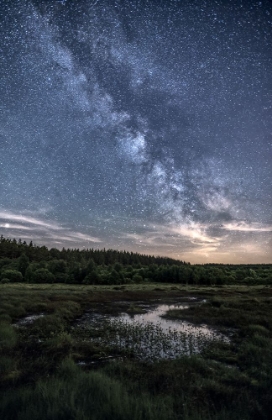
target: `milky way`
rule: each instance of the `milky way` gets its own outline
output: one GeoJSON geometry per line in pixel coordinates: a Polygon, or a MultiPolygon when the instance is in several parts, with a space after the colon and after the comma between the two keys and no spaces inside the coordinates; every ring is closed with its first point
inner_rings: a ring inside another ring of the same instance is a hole
{"type": "Polygon", "coordinates": [[[165,255],[191,262],[228,262],[233,263],[272,262],[272,5],[270,1],[177,1],[110,1],[96,0],[80,1],[0,0],[1,27],[0,106],[0,230],[5,237],[18,238],[51,247],[110,248],[159,255],[165,255]]]}

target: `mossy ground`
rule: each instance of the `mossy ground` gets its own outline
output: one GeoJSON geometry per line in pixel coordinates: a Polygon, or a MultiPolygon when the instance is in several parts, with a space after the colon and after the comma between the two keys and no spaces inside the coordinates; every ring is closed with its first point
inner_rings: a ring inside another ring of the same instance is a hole
{"type": "Polygon", "coordinates": [[[0,417],[4,419],[121,419],[125,418],[140,419],[259,419],[269,419],[272,405],[272,291],[270,287],[254,286],[193,287],[151,283],[153,284],[130,285],[120,288],[113,286],[9,284],[0,284],[0,384],[1,390],[0,417]],[[211,343],[201,355],[146,364],[134,359],[129,353],[120,361],[105,363],[106,357],[114,353],[108,348],[89,341],[72,328],[76,319],[90,308],[102,308],[103,304],[115,301],[118,311],[118,302],[128,302],[128,310],[137,312],[137,301],[153,302],[158,299],[179,299],[190,296],[205,298],[207,302],[185,310],[172,312],[167,315],[197,323],[206,323],[221,328],[232,328],[232,343],[211,343]],[[43,313],[43,317],[36,319],[32,324],[19,327],[12,325],[24,316],[43,313]],[[89,362],[81,368],[74,363],[82,361],[89,362]]]}

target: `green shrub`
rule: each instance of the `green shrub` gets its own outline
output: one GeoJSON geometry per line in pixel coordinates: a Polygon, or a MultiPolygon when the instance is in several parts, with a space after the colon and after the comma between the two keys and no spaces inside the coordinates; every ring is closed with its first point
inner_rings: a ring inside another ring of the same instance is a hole
{"type": "Polygon", "coordinates": [[[14,305],[9,311],[9,315],[14,319],[22,317],[26,315],[26,311],[24,307],[21,305],[14,305]]]}
{"type": "Polygon", "coordinates": [[[32,334],[39,336],[41,338],[45,339],[52,338],[64,332],[64,325],[62,321],[58,316],[54,315],[47,315],[47,316],[39,318],[40,319],[35,320],[31,328],[32,334]]]}
{"type": "Polygon", "coordinates": [[[32,275],[31,281],[35,283],[52,283],[55,281],[55,277],[54,276],[48,269],[44,268],[39,268],[41,269],[37,269],[32,275]]]}
{"type": "Polygon", "coordinates": [[[250,285],[254,285],[258,283],[258,279],[254,277],[245,277],[243,281],[244,284],[250,285]]]}
{"type": "Polygon", "coordinates": [[[66,273],[59,273],[59,272],[54,275],[55,278],[54,279],[55,284],[56,283],[67,283],[69,279],[69,275],[66,273]]]}
{"type": "Polygon", "coordinates": [[[142,276],[138,274],[134,274],[133,277],[133,279],[132,279],[134,283],[141,283],[143,282],[143,278],[142,276]]]}
{"type": "Polygon", "coordinates": [[[70,301],[66,301],[64,305],[56,309],[56,315],[58,315],[64,319],[68,320],[72,319],[75,315],[79,313],[80,309],[80,305],[75,302],[70,301]]]}
{"type": "Polygon", "coordinates": [[[10,279],[6,278],[2,278],[0,282],[1,284],[5,284],[10,282],[10,279]]]}
{"type": "Polygon", "coordinates": [[[101,283],[101,277],[95,270],[91,272],[84,278],[83,283],[86,284],[97,284],[101,283]]]}
{"type": "Polygon", "coordinates": [[[14,328],[10,325],[6,323],[1,323],[0,326],[0,349],[8,349],[13,348],[16,344],[16,334],[14,328]]]}
{"type": "Polygon", "coordinates": [[[252,324],[247,327],[246,332],[247,333],[251,335],[258,334],[258,335],[269,336],[270,333],[268,329],[261,325],[256,324],[252,324]]]}
{"type": "Polygon", "coordinates": [[[56,353],[57,352],[62,354],[62,358],[65,354],[65,356],[71,355],[70,354],[73,344],[73,340],[70,334],[66,333],[67,332],[63,332],[50,338],[45,342],[45,346],[47,350],[52,350],[56,353]]]}
{"type": "Polygon", "coordinates": [[[2,271],[1,277],[2,279],[6,279],[12,282],[22,282],[23,280],[23,276],[21,272],[16,270],[11,269],[7,269],[7,270],[2,271]]]}
{"type": "Polygon", "coordinates": [[[253,338],[252,336],[252,342],[259,347],[267,349],[268,349],[270,346],[272,350],[272,343],[271,339],[262,335],[257,334],[254,334],[253,338]]]}

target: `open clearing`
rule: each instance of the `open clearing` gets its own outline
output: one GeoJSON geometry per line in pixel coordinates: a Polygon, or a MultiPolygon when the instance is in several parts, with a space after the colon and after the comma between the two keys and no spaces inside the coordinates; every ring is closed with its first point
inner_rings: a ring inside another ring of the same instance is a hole
{"type": "Polygon", "coordinates": [[[104,286],[45,284],[4,284],[0,286],[1,297],[0,312],[1,344],[0,362],[1,376],[1,418],[9,419],[102,418],[123,419],[127,418],[142,419],[269,419],[271,403],[272,363],[272,288],[265,286],[242,286],[196,287],[171,284],[148,283],[143,284],[104,286]],[[203,329],[216,332],[211,340],[206,334],[196,334],[203,329]],[[169,331],[163,327],[168,319],[173,322],[169,331]],[[178,325],[189,326],[189,333],[178,329],[178,325]],[[155,315],[156,323],[151,322],[155,315]],[[63,392],[60,399],[58,392],[63,392]]]}

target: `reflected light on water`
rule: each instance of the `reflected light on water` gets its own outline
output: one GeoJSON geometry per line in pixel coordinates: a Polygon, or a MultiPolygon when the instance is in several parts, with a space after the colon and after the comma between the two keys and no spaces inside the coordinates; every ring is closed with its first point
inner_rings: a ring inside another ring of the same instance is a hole
{"type": "Polygon", "coordinates": [[[194,335],[200,333],[208,337],[214,337],[214,331],[206,325],[194,325],[189,323],[185,321],[169,319],[164,318],[161,316],[166,315],[167,311],[175,309],[176,310],[188,309],[189,305],[185,303],[183,304],[173,304],[169,305],[165,304],[160,305],[144,314],[130,315],[126,313],[123,313],[116,318],[119,319],[130,324],[135,325],[139,323],[144,324],[148,323],[159,324],[160,328],[165,332],[169,332],[169,330],[176,330],[177,332],[181,332],[194,335]]]}

